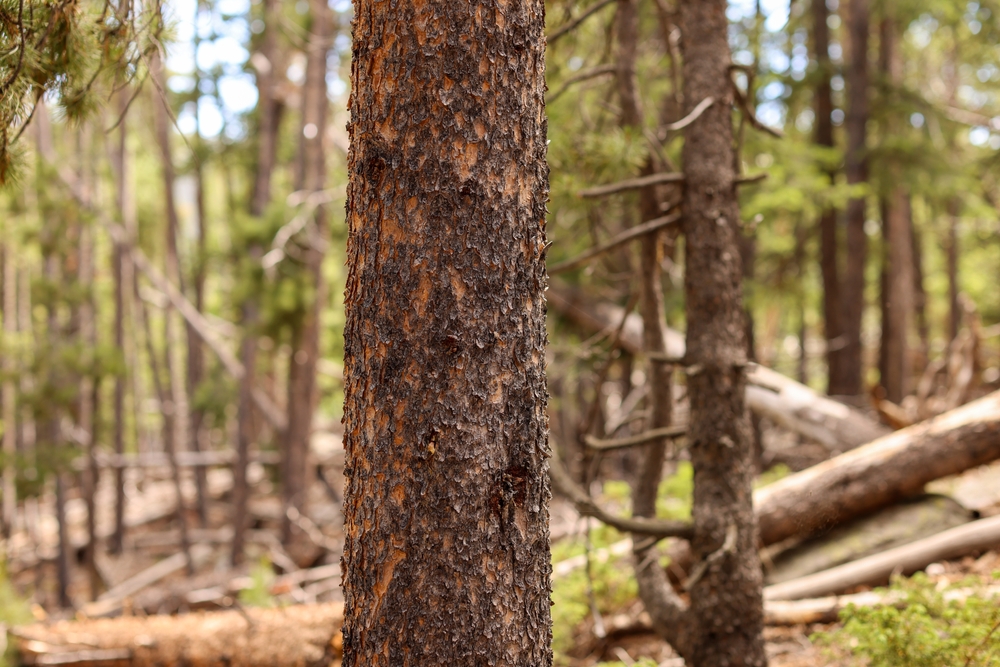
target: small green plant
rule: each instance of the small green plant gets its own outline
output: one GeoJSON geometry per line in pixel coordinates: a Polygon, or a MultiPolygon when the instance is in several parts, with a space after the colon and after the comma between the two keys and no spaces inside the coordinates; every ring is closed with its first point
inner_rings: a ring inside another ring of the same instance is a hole
{"type": "Polygon", "coordinates": [[[910,579],[898,579],[892,587],[897,602],[876,607],[858,607],[851,605],[841,613],[843,628],[812,638],[830,649],[831,653],[845,664],[872,667],[1000,667],[1000,600],[977,590],[981,585],[973,586],[973,594],[968,596],[954,596],[938,590],[925,575],[919,574],[910,579]]]}
{"type": "MultiPolygon", "coordinates": [[[[29,601],[20,595],[14,587],[7,576],[5,563],[0,560],[0,629],[5,633],[7,628],[17,625],[30,623],[34,620],[29,601]]],[[[8,644],[6,651],[0,655],[0,667],[19,664],[14,653],[13,644],[8,644]]]]}
{"type": "Polygon", "coordinates": [[[251,586],[239,592],[239,601],[242,605],[250,607],[275,607],[275,602],[270,590],[275,578],[274,572],[270,562],[266,557],[262,557],[250,572],[251,586]]]}

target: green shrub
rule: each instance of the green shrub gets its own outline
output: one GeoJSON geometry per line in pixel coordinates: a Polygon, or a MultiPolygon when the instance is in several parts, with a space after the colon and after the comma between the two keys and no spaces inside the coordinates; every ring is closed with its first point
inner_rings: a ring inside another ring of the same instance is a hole
{"type": "Polygon", "coordinates": [[[851,605],[841,613],[843,628],[824,634],[814,636],[814,640],[829,647],[835,657],[845,660],[844,664],[872,667],[1000,667],[1000,599],[980,593],[983,586],[977,582],[973,585],[973,595],[958,600],[938,590],[925,575],[919,574],[910,579],[898,579],[891,588],[899,595],[897,603],[874,607],[858,607],[851,605]]]}

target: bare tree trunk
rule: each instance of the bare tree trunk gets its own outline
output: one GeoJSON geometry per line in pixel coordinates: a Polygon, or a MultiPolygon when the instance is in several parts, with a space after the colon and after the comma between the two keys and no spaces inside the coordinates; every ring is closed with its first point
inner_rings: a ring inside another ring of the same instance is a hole
{"type": "MultiPolygon", "coordinates": [[[[883,371],[881,382],[889,401],[899,404],[910,389],[912,374],[911,359],[908,342],[913,316],[913,264],[909,198],[900,185],[893,185],[883,205],[883,232],[885,236],[887,268],[884,289],[885,306],[880,367],[883,371]]],[[[890,17],[882,20],[880,27],[880,63],[884,80],[893,87],[902,84],[903,64],[897,41],[897,31],[894,19],[890,17]]],[[[891,183],[901,183],[900,165],[890,165],[891,183]]]]}
{"type": "MultiPolygon", "coordinates": [[[[326,295],[322,269],[327,233],[326,211],[322,204],[317,203],[313,217],[313,226],[308,235],[305,266],[314,301],[305,307],[304,316],[295,329],[288,373],[287,393],[288,427],[284,434],[282,491],[284,508],[301,510],[307,489],[307,459],[314,410],[317,398],[315,388],[316,366],[319,355],[319,322],[326,295]]],[[[328,106],[326,86],[327,53],[332,44],[334,25],[332,12],[325,0],[312,0],[312,22],[303,96],[303,108],[298,167],[296,171],[296,189],[317,195],[324,189],[326,177],[324,143],[328,106]]],[[[283,524],[283,542],[291,538],[291,525],[286,514],[283,524]]]]}
{"type": "Polygon", "coordinates": [[[684,656],[693,667],[732,665],[764,665],[762,578],[757,551],[757,524],[752,505],[752,436],[745,401],[747,351],[742,293],[742,272],[738,237],[741,223],[736,191],[731,119],[730,55],[725,0],[701,0],[680,4],[686,113],[708,96],[717,102],[686,128],[682,156],[686,181],[683,197],[685,245],[685,280],[687,331],[685,364],[690,405],[689,447],[694,474],[692,553],[696,564],[688,586],[690,593],[690,652],[684,656]]]}
{"type": "MultiPolygon", "coordinates": [[[[863,197],[849,200],[846,211],[847,227],[847,259],[841,299],[843,318],[843,356],[838,359],[831,375],[830,394],[857,395],[862,394],[863,352],[861,334],[862,319],[865,308],[865,268],[867,263],[868,243],[865,229],[866,201],[863,197]]],[[[868,62],[869,0],[850,0],[848,22],[850,49],[847,82],[847,97],[845,171],[849,185],[864,183],[868,180],[867,142],[868,100],[868,62]]]]}
{"type": "Polygon", "coordinates": [[[947,211],[948,215],[948,224],[945,244],[948,285],[948,333],[949,341],[953,341],[957,336],[960,329],[962,318],[962,309],[959,297],[958,263],[959,253],[958,232],[960,209],[960,203],[957,198],[953,198],[948,201],[947,211]]]}
{"type": "Polygon", "coordinates": [[[9,538],[14,531],[17,509],[16,484],[17,459],[16,426],[16,397],[14,381],[14,374],[16,370],[16,359],[13,353],[13,344],[17,331],[18,314],[17,309],[17,281],[18,267],[11,239],[11,229],[4,229],[7,241],[2,244],[3,276],[3,313],[4,353],[2,363],[4,375],[2,387],[3,431],[3,441],[2,445],[4,458],[3,485],[3,502],[2,511],[4,537],[9,538]]]}
{"type": "Polygon", "coordinates": [[[546,417],[544,224],[548,182],[545,160],[543,1],[532,0],[500,6],[492,2],[361,2],[356,5],[352,78],[348,264],[345,341],[345,442],[349,480],[345,497],[344,666],[449,665],[543,666],[551,664],[546,417]]]}
{"type": "MultiPolygon", "coordinates": [[[[128,190],[126,171],[127,165],[127,120],[124,116],[129,95],[125,88],[118,92],[118,113],[122,115],[119,125],[118,140],[111,157],[112,169],[115,179],[116,203],[120,219],[124,222],[126,218],[128,190]]],[[[124,282],[124,249],[121,243],[115,242],[112,251],[112,273],[114,285],[114,301],[115,305],[113,335],[115,349],[125,352],[124,320],[125,290],[128,283],[124,282]]],[[[114,554],[121,554],[123,547],[125,528],[124,517],[126,497],[125,492],[125,468],[119,468],[114,471],[115,481],[114,529],[109,546],[109,551],[114,554]]],[[[124,413],[125,377],[118,373],[114,378],[113,409],[113,446],[115,454],[120,456],[124,454],[124,413]]],[[[126,367],[132,366],[132,373],[135,367],[127,363],[126,367]]]]}
{"type": "MultiPolygon", "coordinates": [[[[639,306],[642,319],[642,349],[650,358],[648,404],[650,409],[649,430],[670,426],[672,419],[672,364],[666,362],[665,322],[660,263],[661,247],[658,234],[652,234],[642,240],[640,247],[640,265],[639,306]]],[[[675,594],[663,570],[659,567],[655,541],[633,535],[633,555],[639,595],[658,632],[680,652],[688,652],[688,627],[684,616],[685,606],[675,594]]],[[[636,65],[639,25],[638,0],[618,0],[616,20],[618,52],[617,73],[622,126],[635,132],[642,132],[643,117],[636,74],[636,65]]],[[[633,483],[633,515],[637,517],[655,517],[657,496],[669,443],[666,437],[646,445],[641,466],[633,483]]],[[[640,223],[661,215],[654,187],[640,190],[640,223]]],[[[653,173],[652,163],[648,160],[642,172],[643,177],[653,173]]]]}
{"type": "MultiPolygon", "coordinates": [[[[95,561],[97,542],[96,519],[96,493],[99,473],[97,465],[95,432],[96,412],[95,398],[97,385],[88,368],[80,380],[78,403],[78,427],[85,436],[86,466],[82,475],[81,491],[86,507],[87,542],[83,555],[83,565],[88,577],[90,601],[96,599],[101,585],[95,561]]],[[[96,349],[97,342],[94,321],[95,316],[91,291],[93,287],[93,250],[92,231],[87,224],[83,223],[80,230],[79,261],[79,286],[87,293],[79,307],[79,336],[91,350],[96,349]]]]}
{"type": "Polygon", "coordinates": [[[257,325],[258,314],[256,301],[249,297],[243,308],[243,323],[245,331],[241,347],[241,361],[246,373],[240,384],[240,394],[237,418],[237,457],[234,469],[233,504],[233,538],[231,546],[230,561],[233,566],[242,563],[248,513],[249,491],[247,479],[247,469],[251,444],[254,440],[252,391],[255,383],[257,358],[257,336],[254,330],[257,325]]]}
{"type": "MultiPolygon", "coordinates": [[[[840,272],[838,265],[840,255],[837,230],[837,212],[831,208],[822,212],[819,223],[820,239],[820,265],[823,288],[823,308],[828,374],[828,393],[840,393],[833,390],[845,386],[845,380],[842,374],[845,367],[844,360],[843,315],[840,296],[841,291],[840,272]]],[[[818,72],[815,94],[815,143],[826,148],[834,148],[833,124],[831,116],[833,109],[831,84],[832,70],[829,54],[830,43],[828,22],[829,11],[825,0],[812,0],[813,34],[813,46],[818,72]]],[[[832,183],[836,177],[832,171],[829,176],[832,183]]]]}
{"type": "MultiPolygon", "coordinates": [[[[201,40],[198,24],[202,7],[202,0],[196,0],[194,10],[194,80],[195,102],[194,107],[193,168],[195,181],[196,213],[198,222],[196,254],[193,273],[194,306],[198,313],[203,313],[204,297],[206,250],[206,230],[203,164],[204,145],[200,132],[200,117],[199,110],[201,73],[197,58],[201,40]]],[[[195,396],[204,376],[204,355],[200,338],[190,323],[186,323],[187,355],[186,378],[187,395],[190,401],[189,418],[189,450],[196,452],[201,451],[201,435],[204,414],[195,404],[195,396]]],[[[204,527],[207,523],[207,469],[196,468],[194,473],[199,524],[204,527]]]]}
{"type": "Polygon", "coordinates": [[[922,239],[913,219],[913,209],[912,205],[908,208],[909,214],[909,226],[911,237],[914,287],[914,306],[917,330],[920,341],[919,363],[915,365],[914,375],[918,376],[923,373],[928,362],[930,347],[930,340],[929,325],[927,315],[927,294],[924,284],[924,273],[922,239]]]}
{"type": "MultiPolygon", "coordinates": [[[[189,573],[194,573],[190,554],[186,508],[182,491],[181,471],[176,461],[176,454],[183,446],[186,440],[187,424],[187,401],[176,327],[176,318],[172,308],[168,305],[164,312],[164,352],[166,389],[161,395],[161,406],[164,412],[165,422],[169,422],[170,428],[165,430],[164,448],[170,460],[177,500],[177,519],[181,535],[182,547],[188,558],[189,573]]],[[[177,251],[177,235],[178,221],[174,195],[174,170],[170,145],[170,122],[166,106],[167,100],[153,101],[156,138],[160,152],[166,214],[165,264],[167,280],[183,289],[177,251]]],[[[165,90],[163,65],[157,52],[153,55],[152,73],[158,82],[157,90],[165,90]]],[[[149,340],[150,352],[154,353],[149,340]]]]}

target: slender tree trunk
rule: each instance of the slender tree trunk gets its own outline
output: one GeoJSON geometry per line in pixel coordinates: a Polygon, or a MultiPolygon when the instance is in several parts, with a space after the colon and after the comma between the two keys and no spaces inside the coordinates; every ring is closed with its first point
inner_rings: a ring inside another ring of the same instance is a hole
{"type": "Polygon", "coordinates": [[[16,426],[16,397],[14,381],[14,374],[16,370],[16,358],[13,352],[14,341],[17,334],[17,283],[18,265],[11,240],[12,235],[9,221],[4,230],[7,240],[2,245],[3,261],[3,318],[4,350],[2,364],[4,375],[2,386],[3,432],[3,441],[2,445],[4,458],[3,483],[3,526],[4,536],[8,538],[14,533],[17,509],[16,484],[17,459],[16,426]]]}
{"type": "Polygon", "coordinates": [[[948,224],[945,244],[948,287],[948,333],[949,341],[953,341],[957,336],[961,325],[962,315],[962,310],[959,298],[958,262],[959,252],[958,232],[960,209],[960,204],[956,197],[948,201],[948,224]]]}
{"type": "MultiPolygon", "coordinates": [[[[866,202],[865,198],[855,198],[848,201],[846,213],[846,242],[847,258],[841,301],[843,320],[843,356],[837,360],[835,370],[831,368],[831,379],[837,378],[836,385],[832,381],[828,393],[842,395],[858,395],[862,394],[863,354],[861,336],[862,320],[865,308],[865,269],[867,264],[868,244],[865,228],[866,202]]],[[[868,182],[867,140],[867,123],[869,114],[868,85],[869,0],[850,0],[848,26],[850,54],[847,81],[846,147],[845,170],[848,184],[854,185],[868,182]]]]}
{"type": "Polygon", "coordinates": [[[435,665],[551,666],[545,359],[544,234],[547,179],[544,107],[544,2],[535,0],[506,4],[361,0],[356,6],[352,78],[348,264],[345,341],[345,436],[348,482],[345,498],[344,667],[435,665]]]}
{"type": "MultiPolygon", "coordinates": [[[[165,420],[170,426],[165,432],[164,447],[169,459],[175,488],[177,507],[176,516],[181,535],[182,548],[188,559],[188,571],[193,574],[193,563],[190,557],[187,516],[182,490],[181,472],[176,459],[177,452],[182,449],[186,440],[187,424],[187,403],[184,379],[181,366],[176,317],[172,308],[168,305],[164,312],[164,352],[166,389],[161,393],[161,404],[165,420]]],[[[155,133],[160,153],[166,213],[165,265],[167,279],[183,291],[177,248],[178,220],[174,195],[174,170],[170,145],[170,122],[165,100],[154,100],[155,133]]],[[[159,84],[158,90],[165,90],[163,63],[154,52],[152,71],[159,84]]],[[[153,350],[150,342],[151,355],[153,350]]]]}
{"type": "Polygon", "coordinates": [[[739,250],[740,216],[736,194],[731,118],[733,96],[729,76],[730,55],[725,0],[700,0],[680,4],[684,62],[685,110],[689,113],[698,102],[710,96],[717,101],[686,129],[682,155],[686,180],[683,198],[685,245],[685,280],[687,331],[685,360],[690,408],[689,447],[694,474],[693,520],[694,536],[691,545],[696,565],[690,583],[691,651],[685,657],[692,666],[766,665],[763,638],[762,576],[757,551],[757,525],[752,506],[752,434],[744,400],[747,356],[742,293],[742,270],[739,250]]]}
{"type": "MultiPolygon", "coordinates": [[[[271,185],[276,153],[281,107],[277,99],[278,64],[277,57],[277,29],[280,4],[279,0],[265,0],[263,6],[265,29],[261,52],[268,64],[258,69],[259,117],[259,137],[254,192],[250,207],[251,216],[262,216],[271,200],[271,185]]],[[[249,459],[249,449],[254,438],[252,393],[256,383],[256,367],[259,308],[254,296],[249,295],[242,307],[244,341],[241,345],[241,362],[245,370],[240,387],[240,399],[237,416],[237,460],[234,470],[234,534],[230,561],[235,565],[242,561],[242,553],[245,536],[249,488],[246,482],[246,463],[249,459]]],[[[255,245],[248,249],[250,257],[256,262],[261,258],[261,248],[255,245]]]]}
{"type": "MultiPolygon", "coordinates": [[[[315,388],[316,366],[319,355],[319,322],[326,295],[326,287],[321,272],[327,233],[326,211],[322,204],[318,204],[313,215],[313,224],[306,252],[306,270],[314,301],[306,305],[303,318],[295,329],[288,373],[287,394],[288,425],[283,449],[283,503],[286,510],[293,507],[301,511],[307,488],[307,459],[314,410],[317,398],[315,388]]],[[[332,12],[325,0],[312,0],[312,22],[303,95],[303,108],[298,166],[296,172],[296,189],[317,194],[324,189],[326,177],[324,142],[328,105],[326,87],[327,53],[332,44],[334,25],[332,12]]],[[[286,513],[283,524],[283,542],[291,538],[291,526],[286,513]]]]}
{"type": "MultiPolygon", "coordinates": [[[[95,434],[96,412],[95,398],[97,385],[90,369],[86,369],[80,381],[78,404],[78,426],[87,439],[85,447],[87,464],[82,476],[81,493],[86,506],[87,543],[83,555],[83,566],[87,574],[89,586],[89,599],[94,601],[99,593],[101,584],[96,565],[97,532],[96,527],[96,493],[99,474],[96,457],[96,438],[95,434]]],[[[93,246],[92,231],[86,223],[82,223],[80,231],[79,262],[79,285],[86,294],[79,308],[79,336],[91,350],[96,349],[97,341],[94,320],[95,316],[91,292],[93,288],[93,246]]]]}
{"type": "MultiPolygon", "coordinates": [[[[196,95],[194,109],[195,130],[193,140],[193,167],[195,182],[196,214],[198,223],[196,254],[193,271],[194,306],[199,313],[203,313],[204,299],[206,248],[206,227],[203,164],[204,145],[200,132],[200,116],[199,112],[201,73],[197,58],[201,40],[198,24],[202,7],[202,0],[196,0],[194,11],[194,90],[196,95]]],[[[187,395],[190,401],[189,418],[189,449],[194,452],[201,452],[201,435],[204,413],[195,403],[195,397],[204,375],[204,356],[201,339],[190,324],[186,323],[187,354],[186,377],[187,395]]],[[[197,512],[200,525],[204,527],[207,523],[208,502],[207,489],[207,468],[198,467],[194,470],[197,504],[197,512]]]]}
{"type": "MultiPolygon", "coordinates": [[[[823,309],[828,375],[828,393],[835,393],[846,384],[842,372],[846,367],[844,361],[843,315],[841,307],[840,292],[839,249],[836,211],[832,209],[822,211],[819,222],[820,242],[820,265],[823,289],[823,309]]],[[[831,116],[833,109],[831,84],[832,70],[829,54],[830,43],[828,21],[830,14],[825,0],[812,0],[814,58],[817,63],[818,73],[815,94],[815,143],[826,148],[834,148],[833,124],[831,116]]],[[[835,181],[836,173],[829,172],[831,183],[835,181]]]]}
{"type": "MultiPolygon", "coordinates": [[[[895,163],[889,167],[893,185],[883,204],[883,228],[887,269],[885,273],[883,330],[880,367],[883,372],[881,382],[889,401],[899,404],[909,392],[912,376],[911,357],[908,342],[913,316],[913,264],[909,198],[901,186],[901,166],[895,163]]],[[[897,41],[895,20],[890,17],[882,20],[880,27],[880,66],[885,83],[893,88],[902,84],[903,64],[897,41]]]]}
{"type": "Polygon", "coordinates": [[[930,347],[929,328],[927,313],[927,294],[924,284],[924,272],[922,242],[921,234],[917,228],[913,218],[913,209],[912,204],[909,208],[909,227],[911,235],[914,287],[913,285],[915,318],[920,344],[919,362],[915,366],[913,375],[918,376],[924,371],[927,364],[930,347]]]}
{"type": "MultiPolygon", "coordinates": [[[[124,283],[124,248],[117,241],[112,248],[112,274],[114,286],[114,312],[113,339],[116,350],[125,352],[124,322],[125,289],[128,283],[124,283]]],[[[127,118],[121,117],[117,144],[112,152],[112,169],[116,182],[116,201],[119,217],[124,223],[126,216],[128,190],[126,173],[127,159],[127,118]]],[[[115,481],[114,529],[109,546],[109,551],[114,554],[121,554],[123,547],[125,529],[124,518],[126,497],[125,492],[125,468],[116,468],[114,472],[115,481]]],[[[117,373],[114,379],[113,400],[113,446],[115,454],[120,456],[124,454],[124,414],[125,376],[117,373]]],[[[128,101],[126,88],[118,92],[118,113],[124,115],[128,101]]]]}

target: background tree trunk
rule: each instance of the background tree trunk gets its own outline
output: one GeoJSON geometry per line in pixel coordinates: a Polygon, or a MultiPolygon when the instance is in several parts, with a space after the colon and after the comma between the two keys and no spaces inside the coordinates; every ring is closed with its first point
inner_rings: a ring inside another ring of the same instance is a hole
{"type": "Polygon", "coordinates": [[[736,193],[731,118],[732,90],[725,0],[702,0],[680,3],[686,112],[690,112],[698,102],[710,96],[717,101],[686,129],[682,156],[686,182],[683,198],[685,245],[686,371],[690,402],[689,447],[694,474],[692,550],[696,566],[690,582],[691,647],[688,663],[696,667],[731,665],[765,665],[761,568],[757,553],[757,527],[752,505],[752,436],[745,404],[747,350],[742,295],[742,271],[738,239],[741,223],[736,193]]]}
{"type": "MultiPolygon", "coordinates": [[[[282,481],[283,504],[286,510],[292,507],[301,511],[307,484],[307,461],[316,397],[316,367],[319,355],[319,318],[326,299],[326,286],[321,273],[327,235],[326,209],[323,204],[317,203],[313,217],[313,227],[307,234],[306,269],[312,302],[305,305],[304,315],[293,331],[293,342],[288,374],[287,393],[288,427],[284,434],[282,481]]],[[[333,15],[325,0],[312,0],[312,20],[303,93],[303,109],[300,136],[299,162],[294,187],[318,197],[325,186],[326,174],[324,143],[328,106],[326,79],[327,69],[327,53],[331,45],[334,29],[333,15]]],[[[283,541],[290,539],[290,522],[286,514],[283,520],[283,541]]]]}
{"type": "MultiPolygon", "coordinates": [[[[830,395],[858,395],[862,394],[863,352],[861,338],[861,328],[865,305],[865,269],[868,251],[868,243],[865,230],[866,198],[855,198],[848,201],[846,213],[846,244],[847,258],[841,298],[843,321],[843,354],[830,369],[831,377],[829,391],[830,395]]],[[[869,0],[849,0],[847,30],[849,34],[849,69],[847,73],[847,91],[845,172],[848,184],[857,185],[868,181],[867,152],[867,123],[869,114],[868,83],[869,0]]]]}
{"type": "MultiPolygon", "coordinates": [[[[842,386],[844,382],[840,374],[844,366],[843,316],[840,295],[839,246],[837,224],[837,212],[831,208],[822,212],[819,222],[820,242],[820,265],[823,290],[823,311],[828,373],[828,393],[834,393],[833,388],[842,386]]],[[[828,21],[830,14],[825,0],[812,0],[814,58],[817,64],[817,80],[815,92],[815,143],[826,148],[834,148],[832,115],[833,107],[831,84],[832,67],[829,55],[830,43],[828,21]]],[[[831,183],[835,180],[835,172],[830,172],[831,183]]]]}
{"type": "Polygon", "coordinates": [[[545,358],[544,234],[547,179],[544,104],[544,6],[541,0],[506,4],[361,0],[356,6],[352,78],[348,266],[345,341],[345,445],[347,452],[344,570],[346,666],[465,665],[551,665],[550,629],[545,358]]]}

